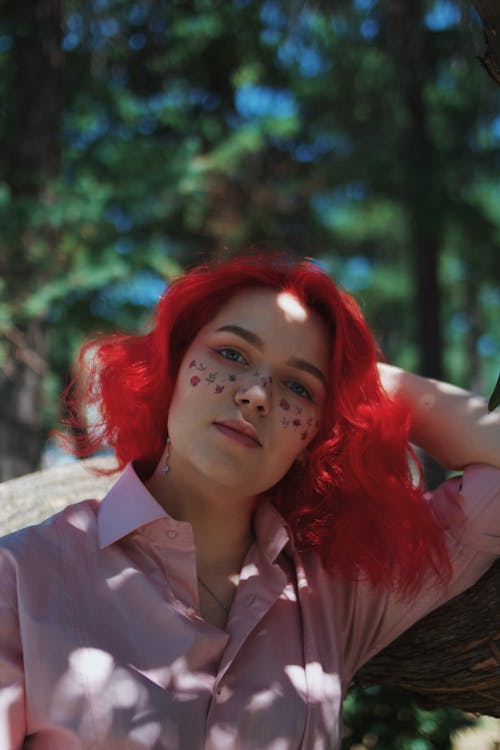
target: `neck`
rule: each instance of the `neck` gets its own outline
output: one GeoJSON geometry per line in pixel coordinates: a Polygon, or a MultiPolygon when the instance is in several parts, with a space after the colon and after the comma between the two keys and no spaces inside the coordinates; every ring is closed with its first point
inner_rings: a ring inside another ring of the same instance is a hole
{"type": "Polygon", "coordinates": [[[237,498],[234,492],[225,487],[214,487],[201,478],[187,474],[188,480],[181,476],[176,467],[171,467],[167,474],[163,474],[163,465],[161,461],[152,476],[146,481],[147,488],[169,515],[177,520],[187,522],[192,525],[196,551],[198,572],[203,578],[203,573],[224,575],[228,577],[238,575],[245,556],[253,540],[252,516],[253,508],[253,498],[245,497],[237,498]]]}

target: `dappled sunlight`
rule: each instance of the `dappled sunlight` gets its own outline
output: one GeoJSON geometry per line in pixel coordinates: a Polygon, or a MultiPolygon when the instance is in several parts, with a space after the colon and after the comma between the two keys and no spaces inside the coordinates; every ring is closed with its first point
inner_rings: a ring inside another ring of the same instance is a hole
{"type": "Polygon", "coordinates": [[[259,571],[257,566],[253,563],[247,563],[243,565],[240,574],[240,580],[245,581],[251,578],[255,577],[259,575],[259,571]]]}
{"type": "Polygon", "coordinates": [[[116,591],[121,587],[127,584],[130,579],[138,575],[137,570],[132,567],[125,567],[121,570],[112,575],[108,575],[106,581],[107,585],[111,590],[116,591]]]}
{"type": "Polygon", "coordinates": [[[199,672],[193,672],[185,657],[180,657],[173,662],[169,669],[170,677],[169,683],[171,687],[175,687],[177,690],[184,691],[180,699],[184,701],[193,699],[200,691],[205,692],[212,692],[214,684],[214,679],[213,675],[207,672],[197,671],[199,672]]]}
{"type": "Polygon", "coordinates": [[[305,678],[304,668],[300,665],[291,664],[286,666],[285,667],[285,672],[295,690],[302,700],[306,701],[307,697],[307,688],[305,678]]]}
{"type": "Polygon", "coordinates": [[[253,695],[247,706],[247,711],[254,712],[270,709],[277,700],[283,696],[283,689],[280,683],[275,682],[267,689],[259,692],[253,695]]]}
{"type": "Polygon", "coordinates": [[[285,314],[286,322],[304,322],[308,319],[309,315],[307,308],[294,296],[290,293],[286,292],[281,292],[277,297],[277,302],[278,306],[285,314]]]}
{"type": "Polygon", "coordinates": [[[311,662],[306,665],[309,693],[309,699],[313,702],[321,703],[326,695],[331,699],[341,695],[341,687],[339,675],[335,673],[331,674],[324,673],[322,665],[318,662],[311,662]]]}

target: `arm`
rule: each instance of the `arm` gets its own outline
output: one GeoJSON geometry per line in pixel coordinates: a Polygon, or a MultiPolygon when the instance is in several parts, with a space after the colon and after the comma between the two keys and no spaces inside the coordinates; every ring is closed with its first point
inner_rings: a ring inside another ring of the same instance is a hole
{"type": "Polygon", "coordinates": [[[378,368],[383,387],[392,397],[403,400],[409,405],[412,416],[411,441],[427,452],[445,468],[453,470],[462,469],[469,464],[481,463],[500,468],[500,414],[496,412],[488,413],[486,400],[482,397],[447,383],[422,377],[387,364],[379,363],[378,368]]]}

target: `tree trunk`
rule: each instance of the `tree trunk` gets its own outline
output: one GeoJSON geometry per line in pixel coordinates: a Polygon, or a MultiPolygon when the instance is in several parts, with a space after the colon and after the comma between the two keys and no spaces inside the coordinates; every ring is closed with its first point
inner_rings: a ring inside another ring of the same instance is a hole
{"type": "MultiPolygon", "coordinates": [[[[470,589],[420,621],[362,668],[355,679],[359,684],[383,684],[412,691],[426,707],[453,706],[465,710],[500,717],[500,626],[498,616],[500,608],[500,561],[470,589]]],[[[92,473],[92,467],[110,471],[114,463],[112,457],[75,462],[11,480],[0,485],[0,535],[29,524],[38,522],[71,503],[87,498],[102,498],[114,480],[114,476],[92,473]]]]}
{"type": "Polygon", "coordinates": [[[467,361],[468,365],[467,380],[467,384],[469,388],[477,393],[484,393],[484,385],[482,380],[481,361],[478,349],[478,343],[483,327],[481,324],[481,313],[478,296],[480,283],[477,277],[476,269],[473,264],[469,264],[465,281],[466,309],[468,327],[467,332],[467,361]]]}
{"type": "Polygon", "coordinates": [[[473,0],[473,4],[482,20],[486,48],[484,54],[478,58],[488,73],[495,82],[500,86],[500,3],[496,0],[473,0]]]}
{"type": "MultiPolygon", "coordinates": [[[[388,0],[386,7],[387,47],[394,60],[394,69],[398,71],[400,94],[406,114],[406,128],[403,128],[399,154],[394,154],[405,166],[401,192],[408,219],[410,266],[413,282],[413,302],[416,324],[416,337],[419,356],[418,373],[443,380],[441,304],[439,282],[439,269],[442,239],[442,211],[436,200],[440,192],[437,180],[436,158],[429,135],[424,91],[428,74],[428,55],[424,22],[425,9],[423,0],[388,0]]],[[[423,454],[422,462],[427,487],[432,488],[444,480],[444,471],[428,456],[423,454]]]]}
{"type": "Polygon", "coordinates": [[[42,411],[42,378],[46,371],[44,358],[45,354],[46,338],[41,321],[33,320],[28,323],[23,332],[18,328],[5,331],[3,336],[7,339],[0,376],[0,399],[2,415],[0,422],[0,478],[7,478],[19,476],[38,466],[40,457],[40,448],[43,442],[41,417],[42,411]]]}
{"type": "Polygon", "coordinates": [[[381,684],[404,689],[413,693],[418,702],[426,708],[449,706],[468,711],[500,717],[500,624],[498,614],[500,610],[500,560],[470,589],[433,612],[420,621],[362,668],[356,677],[358,684],[381,684]]]}
{"type": "MultiPolygon", "coordinates": [[[[2,248],[1,271],[6,283],[6,292],[11,315],[10,326],[0,332],[4,340],[0,373],[0,402],[2,411],[0,423],[0,480],[32,471],[38,466],[42,442],[42,377],[45,371],[46,339],[46,326],[43,319],[34,320],[23,312],[25,302],[41,282],[36,261],[35,240],[28,226],[29,212],[25,207],[47,199],[47,181],[58,172],[61,99],[60,84],[61,62],[61,0],[7,0],[3,5],[4,20],[13,33],[13,45],[9,55],[10,74],[6,100],[6,142],[4,146],[4,179],[11,189],[13,215],[20,218],[1,239],[2,248]]],[[[53,244],[54,238],[48,229],[41,232],[46,243],[53,244]]]]}
{"type": "Polygon", "coordinates": [[[394,67],[398,72],[400,94],[406,114],[406,126],[403,130],[399,157],[405,166],[402,188],[410,232],[411,269],[414,281],[414,302],[417,324],[417,340],[419,352],[419,372],[425,376],[443,379],[440,293],[438,279],[442,230],[439,207],[434,204],[439,189],[433,182],[435,174],[435,155],[429,138],[426,107],[424,95],[428,66],[428,55],[424,22],[425,9],[422,0],[390,0],[387,4],[387,46],[393,57],[394,67]]]}

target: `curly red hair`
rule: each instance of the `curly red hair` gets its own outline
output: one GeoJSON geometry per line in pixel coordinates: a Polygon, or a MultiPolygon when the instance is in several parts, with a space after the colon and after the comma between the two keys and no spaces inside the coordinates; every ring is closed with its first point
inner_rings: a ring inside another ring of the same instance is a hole
{"type": "MultiPolygon", "coordinates": [[[[120,468],[132,460],[141,478],[151,475],[164,449],[169,407],[181,359],[196,334],[231,296],[250,287],[264,287],[290,292],[323,318],[331,335],[331,354],[328,377],[329,386],[318,434],[308,447],[309,461],[305,467],[296,463],[271,491],[273,502],[285,517],[300,547],[317,549],[325,566],[346,576],[367,578],[373,585],[388,584],[403,592],[415,591],[429,570],[445,581],[450,568],[442,531],[425,502],[421,486],[414,486],[409,463],[409,412],[403,404],[393,401],[381,387],[376,364],[379,352],[357,303],[312,262],[252,253],[222,262],[199,266],[169,284],[158,305],[152,330],[142,335],[117,334],[88,342],[80,352],[79,365],[87,370],[88,384],[81,400],[85,406],[97,406],[102,419],[97,428],[76,440],[75,454],[82,456],[91,454],[104,443],[113,448],[120,468]]],[[[73,402],[68,423],[78,427],[78,410],[73,402]]]]}

